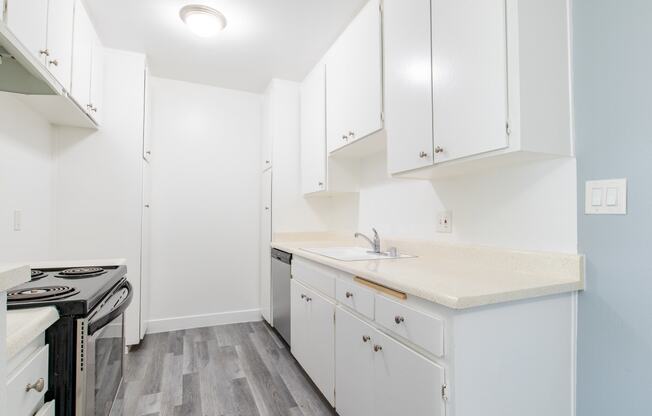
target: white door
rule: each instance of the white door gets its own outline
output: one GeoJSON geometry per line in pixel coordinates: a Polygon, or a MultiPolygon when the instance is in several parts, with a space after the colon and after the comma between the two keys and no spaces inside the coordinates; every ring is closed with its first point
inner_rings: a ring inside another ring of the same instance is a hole
{"type": "Polygon", "coordinates": [[[372,416],[373,412],[374,353],[372,348],[377,331],[370,326],[338,306],[336,310],[336,346],[335,350],[336,360],[336,410],[340,416],[372,416]]]}
{"type": "Polygon", "coordinates": [[[441,390],[445,382],[444,371],[441,367],[380,332],[376,332],[373,342],[374,354],[374,416],[394,416],[399,415],[422,416],[443,416],[445,412],[445,403],[442,397],[441,390]]]}
{"type": "Polygon", "coordinates": [[[434,122],[435,162],[442,162],[503,148],[508,145],[507,128],[507,69],[505,0],[488,0],[480,2],[473,0],[432,0],[432,30],[434,107],[433,112],[434,122]]]}
{"type": "Polygon", "coordinates": [[[144,116],[143,145],[142,153],[145,160],[150,161],[152,152],[151,149],[151,144],[152,104],[151,95],[150,76],[149,69],[146,65],[144,76],[144,82],[145,87],[144,90],[144,116]]]}
{"type": "Polygon", "coordinates": [[[433,154],[432,69],[430,0],[385,0],[383,4],[385,112],[385,127],[387,134],[387,147],[388,169],[391,174],[432,165],[434,160],[433,154]]]}
{"type": "Polygon", "coordinates": [[[273,84],[265,93],[263,97],[263,109],[262,132],[261,155],[261,169],[264,170],[271,168],[272,164],[272,141],[274,125],[273,120],[274,120],[273,107],[272,92],[273,84]]]}
{"type": "Polygon", "coordinates": [[[97,35],[93,32],[93,39],[91,57],[91,73],[90,94],[91,112],[90,114],[96,122],[96,123],[101,124],[103,115],[103,98],[104,76],[104,49],[97,35]]]}
{"type": "Polygon", "coordinates": [[[272,171],[269,169],[262,173],[261,194],[260,223],[260,260],[260,296],[261,314],[266,321],[272,323],[271,308],[271,247],[270,247],[272,232],[272,228],[271,224],[272,218],[272,171]]]}
{"type": "Polygon", "coordinates": [[[324,64],[318,64],[305,79],[301,86],[301,136],[302,192],[306,194],[326,190],[326,124],[325,68],[324,64]]]}
{"type": "Polygon", "coordinates": [[[291,279],[291,353],[307,372],[308,350],[307,344],[308,336],[307,332],[308,328],[308,306],[306,300],[306,288],[294,279],[291,279]]]}
{"type": "Polygon", "coordinates": [[[94,35],[94,31],[89,17],[81,1],[77,0],[75,4],[73,36],[73,53],[72,68],[71,95],[80,107],[85,111],[90,113],[91,97],[90,97],[92,62],[92,52],[94,35]]]}
{"type": "Polygon", "coordinates": [[[46,48],[48,8],[48,0],[7,0],[6,5],[6,23],[8,27],[25,48],[29,50],[32,54],[44,63],[46,58],[46,48]]]}
{"type": "Polygon", "coordinates": [[[382,63],[380,0],[370,0],[342,34],[327,55],[327,121],[328,151],[332,151],[381,129],[383,125],[381,116],[382,110],[382,63]]]}
{"type": "Polygon", "coordinates": [[[73,39],[74,0],[50,0],[48,8],[47,37],[47,46],[50,56],[46,57],[46,63],[49,70],[64,88],[67,92],[71,90],[72,55],[73,39]]]}
{"type": "Polygon", "coordinates": [[[334,343],[335,339],[335,306],[333,302],[313,291],[309,291],[309,298],[307,301],[310,315],[308,332],[309,336],[310,366],[310,375],[313,381],[332,406],[334,405],[335,383],[335,347],[334,343]]]}
{"type": "Polygon", "coordinates": [[[151,238],[150,234],[151,226],[151,168],[149,162],[142,160],[143,172],[143,204],[141,232],[141,264],[140,319],[140,339],[144,338],[147,328],[147,323],[149,320],[150,268],[151,238]]]}

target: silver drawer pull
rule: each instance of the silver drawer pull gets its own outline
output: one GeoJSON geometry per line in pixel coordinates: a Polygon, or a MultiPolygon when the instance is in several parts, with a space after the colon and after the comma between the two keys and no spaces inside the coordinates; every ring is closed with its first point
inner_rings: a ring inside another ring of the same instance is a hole
{"type": "Polygon", "coordinates": [[[394,319],[396,324],[400,324],[404,322],[405,321],[404,317],[400,316],[396,316],[394,319]]]}
{"type": "Polygon", "coordinates": [[[345,298],[349,298],[353,297],[353,293],[347,291],[345,295],[347,297],[345,298]]]}
{"type": "Polygon", "coordinates": [[[312,300],[312,298],[310,297],[306,297],[306,302],[311,302],[312,300]]]}
{"type": "Polygon", "coordinates": [[[301,294],[301,299],[305,299],[306,297],[306,295],[305,294],[301,294]]]}
{"type": "Polygon", "coordinates": [[[38,392],[42,392],[45,386],[45,382],[44,378],[40,378],[33,384],[27,384],[25,391],[28,392],[33,389],[34,390],[38,392]]]}
{"type": "Polygon", "coordinates": [[[363,335],[362,338],[363,342],[365,342],[365,343],[371,340],[371,337],[367,335],[363,335]]]}
{"type": "Polygon", "coordinates": [[[374,352],[378,352],[382,350],[382,346],[378,345],[374,345],[373,350],[374,348],[374,352]]]}

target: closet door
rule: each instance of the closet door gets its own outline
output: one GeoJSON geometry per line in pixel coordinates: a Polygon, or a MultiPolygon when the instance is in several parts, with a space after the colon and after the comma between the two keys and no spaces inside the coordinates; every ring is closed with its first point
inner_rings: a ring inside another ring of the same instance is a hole
{"type": "Polygon", "coordinates": [[[272,170],[268,169],[262,173],[262,189],[260,213],[260,242],[259,246],[260,250],[260,300],[262,316],[270,325],[272,321],[271,310],[271,247],[270,247],[272,231],[272,204],[272,170]]]}
{"type": "Polygon", "coordinates": [[[435,157],[436,163],[474,155],[507,147],[508,137],[506,124],[508,119],[506,27],[506,0],[432,0],[433,106],[435,157]]]}

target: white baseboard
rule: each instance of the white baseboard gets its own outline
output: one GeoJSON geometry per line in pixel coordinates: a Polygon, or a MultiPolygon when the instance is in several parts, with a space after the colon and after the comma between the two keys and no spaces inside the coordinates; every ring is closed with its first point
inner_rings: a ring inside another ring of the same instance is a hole
{"type": "Polygon", "coordinates": [[[261,319],[260,309],[252,309],[248,310],[234,311],[209,314],[195,315],[176,317],[172,318],[158,319],[148,321],[147,329],[147,333],[156,333],[195,328],[237,323],[260,321],[261,319]]]}

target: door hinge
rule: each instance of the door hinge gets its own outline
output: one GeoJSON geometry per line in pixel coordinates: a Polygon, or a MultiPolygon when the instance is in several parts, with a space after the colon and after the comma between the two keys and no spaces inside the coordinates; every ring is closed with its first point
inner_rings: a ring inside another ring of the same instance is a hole
{"type": "Polygon", "coordinates": [[[6,22],[7,18],[8,6],[8,0],[4,0],[3,2],[2,19],[2,20],[6,22]]]}
{"type": "Polygon", "coordinates": [[[442,400],[447,401],[448,399],[448,388],[447,384],[443,384],[441,387],[441,394],[442,400]]]}
{"type": "Polygon", "coordinates": [[[381,0],[379,3],[379,10],[382,14],[383,10],[383,1],[381,0]]]}
{"type": "Polygon", "coordinates": [[[506,133],[508,136],[511,135],[511,129],[510,122],[508,121],[506,121],[506,133]]]}
{"type": "Polygon", "coordinates": [[[380,116],[381,121],[385,122],[383,121],[385,121],[384,112],[381,111],[380,116]]]}

